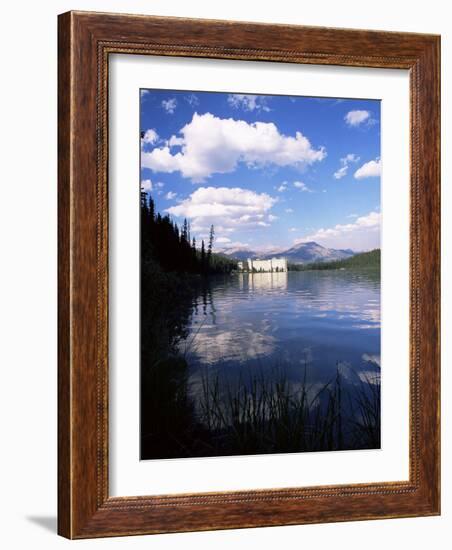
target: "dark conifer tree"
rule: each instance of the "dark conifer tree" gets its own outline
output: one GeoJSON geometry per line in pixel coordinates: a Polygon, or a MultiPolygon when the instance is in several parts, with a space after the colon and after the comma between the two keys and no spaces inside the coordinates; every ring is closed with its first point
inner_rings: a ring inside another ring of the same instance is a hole
{"type": "Polygon", "coordinates": [[[151,196],[149,196],[149,215],[151,223],[154,221],[155,215],[155,205],[153,200],[151,196]]]}
{"type": "Polygon", "coordinates": [[[199,264],[197,252],[196,247],[196,241],[195,237],[193,237],[192,242],[192,246],[191,250],[192,254],[192,260],[193,268],[194,272],[199,273],[199,264]]]}
{"type": "Polygon", "coordinates": [[[206,270],[206,256],[205,249],[204,240],[202,240],[201,245],[201,271],[204,273],[206,270]]]}
{"type": "Polygon", "coordinates": [[[140,213],[140,220],[141,242],[141,246],[142,254],[145,258],[149,255],[150,249],[150,241],[151,237],[149,233],[149,213],[148,200],[147,193],[141,188],[140,199],[141,206],[140,213]]]}
{"type": "Polygon", "coordinates": [[[186,218],[185,217],[183,225],[182,234],[181,236],[183,240],[188,241],[188,223],[186,218]]]}
{"type": "Polygon", "coordinates": [[[212,254],[212,251],[214,239],[214,227],[215,226],[211,225],[209,237],[208,249],[207,254],[207,265],[209,269],[211,265],[212,254]]]}
{"type": "Polygon", "coordinates": [[[212,252],[213,245],[214,239],[214,234],[215,236],[214,229],[214,225],[211,225],[209,237],[209,241],[208,250],[211,254],[212,252]]]}
{"type": "Polygon", "coordinates": [[[235,266],[235,261],[217,254],[213,254],[214,227],[211,226],[207,250],[203,239],[200,253],[196,248],[196,238],[190,236],[190,224],[186,218],[181,229],[167,214],[163,216],[155,211],[155,205],[151,196],[142,191],[141,196],[141,245],[142,267],[148,261],[157,263],[163,271],[172,272],[202,274],[206,275],[210,273],[229,273],[235,266]]]}

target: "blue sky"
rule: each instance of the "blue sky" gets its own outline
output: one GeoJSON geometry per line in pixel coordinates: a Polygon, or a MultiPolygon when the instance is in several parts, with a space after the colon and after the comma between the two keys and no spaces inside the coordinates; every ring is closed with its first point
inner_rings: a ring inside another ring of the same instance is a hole
{"type": "Polygon", "coordinates": [[[207,237],[210,225],[214,224],[216,232],[215,250],[245,248],[260,251],[282,250],[302,241],[315,241],[327,247],[368,250],[379,246],[380,228],[380,101],[372,100],[250,95],[162,90],[141,90],[141,187],[152,194],[159,212],[168,213],[179,223],[186,217],[191,222],[191,232],[199,242],[207,237]]]}

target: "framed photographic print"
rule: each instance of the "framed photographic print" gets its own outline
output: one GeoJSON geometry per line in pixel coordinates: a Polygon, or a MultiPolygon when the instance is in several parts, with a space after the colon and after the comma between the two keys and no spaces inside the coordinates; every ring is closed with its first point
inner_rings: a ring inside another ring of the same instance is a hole
{"type": "Polygon", "coordinates": [[[439,451],[439,36],[81,12],[70,12],[59,16],[59,534],[76,538],[432,515],[440,513],[439,451]]]}
{"type": "Polygon", "coordinates": [[[140,296],[141,346],[140,353],[141,383],[140,433],[141,459],[202,457],[368,449],[380,449],[380,154],[380,102],[373,100],[140,89],[141,162],[141,291],[140,296]],[[315,146],[299,129],[311,135],[324,127],[321,146],[315,146]],[[344,156],[327,161],[327,152],[340,142],[344,156]],[[334,216],[347,222],[324,230],[334,216]],[[348,211],[362,200],[362,210],[359,215],[348,211]],[[180,134],[164,135],[175,124],[180,134]]]}

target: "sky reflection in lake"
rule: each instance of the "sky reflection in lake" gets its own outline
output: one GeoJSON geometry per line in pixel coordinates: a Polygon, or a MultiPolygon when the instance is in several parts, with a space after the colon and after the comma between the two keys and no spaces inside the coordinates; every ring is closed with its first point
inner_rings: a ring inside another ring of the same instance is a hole
{"type": "Polygon", "coordinates": [[[215,371],[232,380],[246,372],[265,372],[268,377],[277,369],[282,369],[291,384],[299,383],[306,369],[307,381],[312,384],[324,384],[333,378],[339,364],[345,380],[355,383],[379,371],[380,357],[380,280],[378,271],[339,271],[335,270],[280,273],[237,274],[230,277],[213,279],[205,293],[198,296],[190,324],[189,337],[180,345],[188,353],[190,381],[195,392],[201,372],[215,371]]]}

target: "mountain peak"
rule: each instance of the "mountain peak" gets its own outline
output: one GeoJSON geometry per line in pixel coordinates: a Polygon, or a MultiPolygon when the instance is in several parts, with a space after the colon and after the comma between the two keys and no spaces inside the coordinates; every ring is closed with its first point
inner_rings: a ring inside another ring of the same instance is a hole
{"type": "Polygon", "coordinates": [[[321,245],[320,245],[314,241],[308,241],[299,243],[298,244],[310,246],[317,246],[321,248],[325,248],[321,245]]]}
{"type": "Polygon", "coordinates": [[[226,251],[225,254],[238,260],[260,257],[260,259],[281,258],[286,258],[289,263],[303,264],[307,263],[340,260],[348,258],[356,254],[351,250],[339,250],[325,247],[313,241],[310,241],[297,244],[286,250],[270,252],[263,254],[245,248],[226,251]]]}

